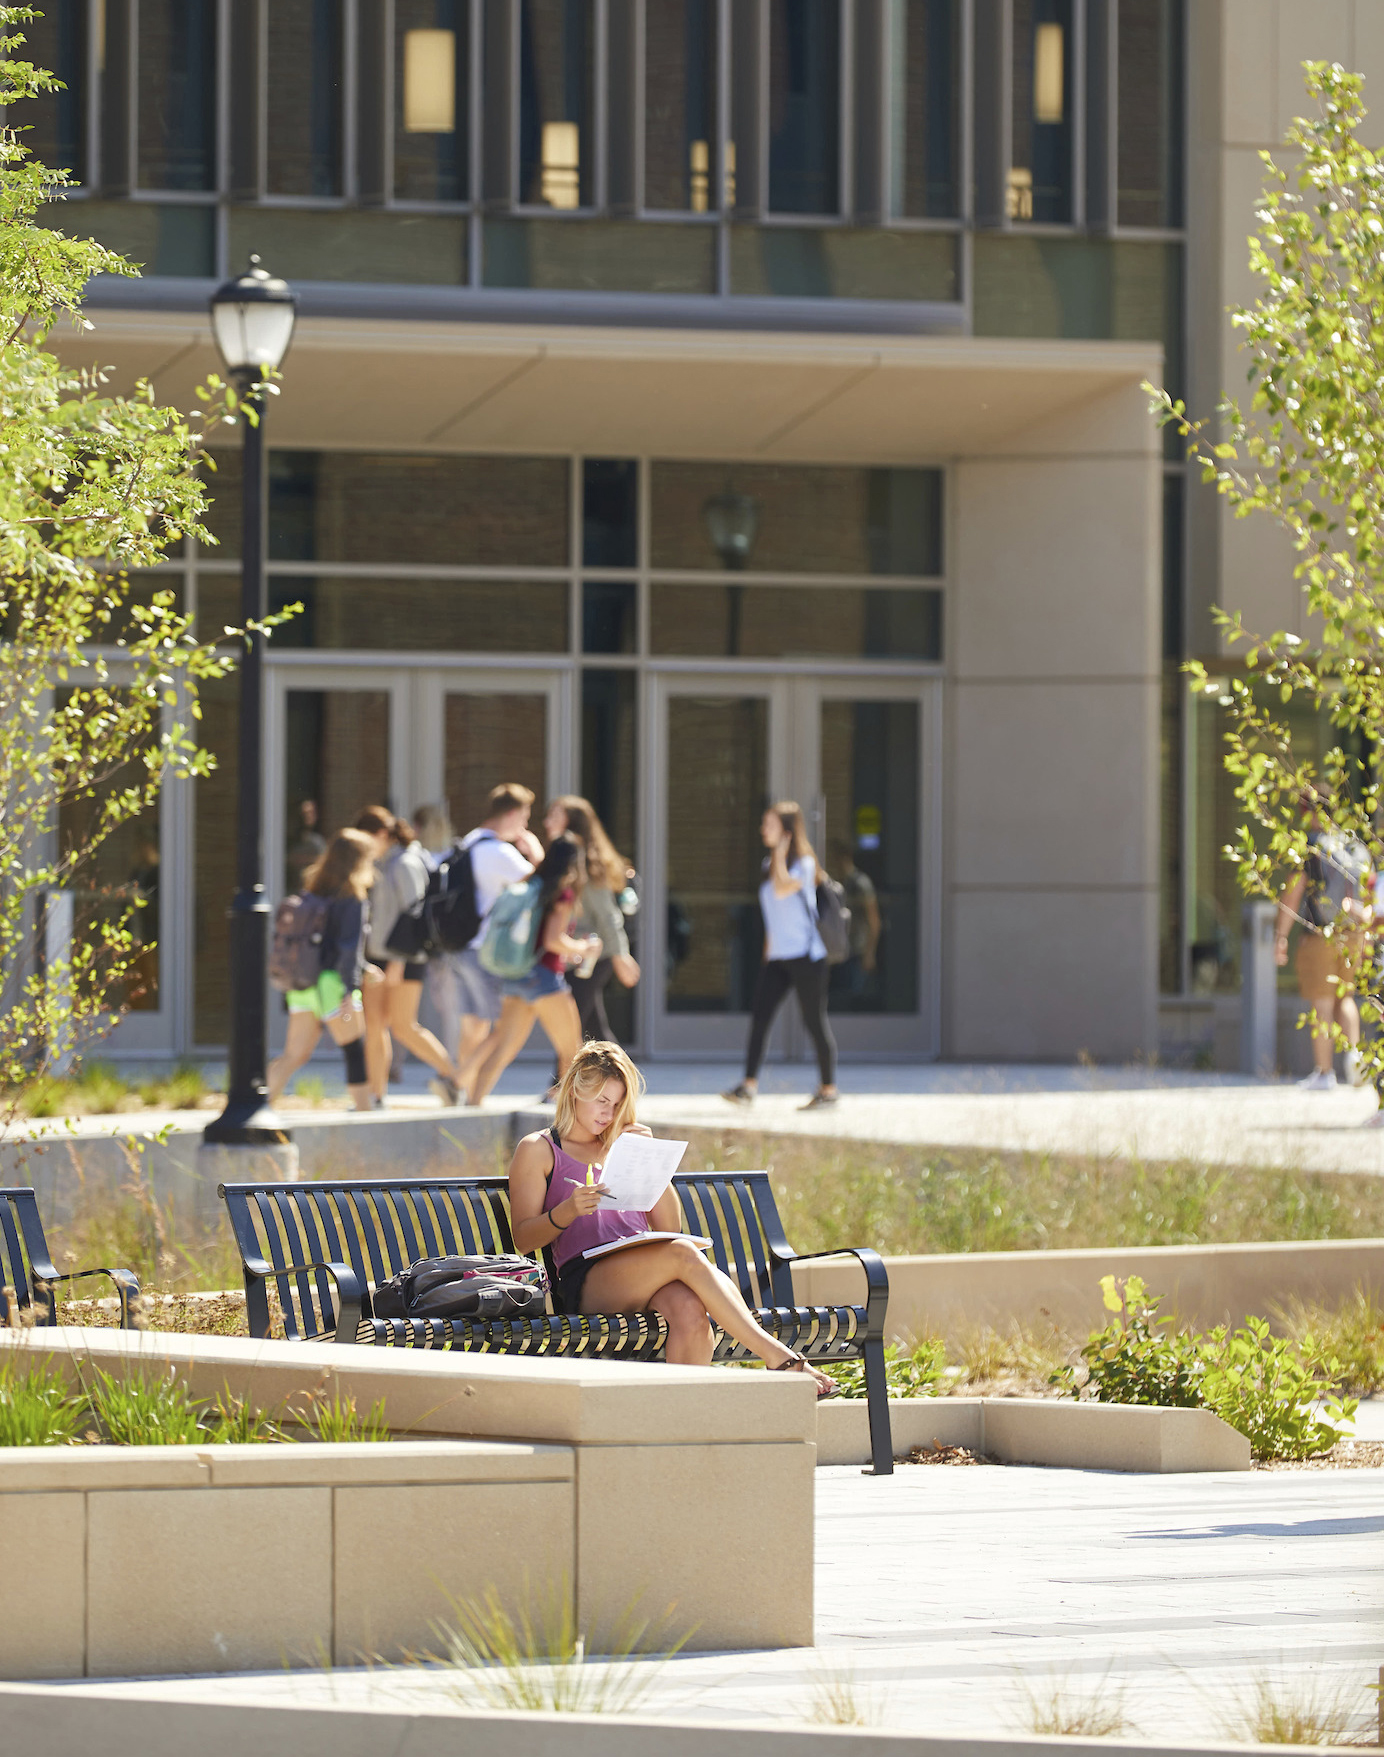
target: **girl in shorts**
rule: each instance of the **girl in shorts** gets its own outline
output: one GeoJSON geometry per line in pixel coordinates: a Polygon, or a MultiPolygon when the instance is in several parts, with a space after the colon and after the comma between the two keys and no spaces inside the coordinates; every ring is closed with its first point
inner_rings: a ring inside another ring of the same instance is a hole
{"type": "Polygon", "coordinates": [[[536,1019],[542,1026],[556,1053],[559,1078],[564,1074],[581,1043],[580,1016],[565,975],[568,965],[579,964],[600,945],[599,940],[573,939],[567,932],[586,876],[580,843],[567,834],[557,836],[533,875],[542,882],[538,900],[540,925],[537,937],[538,959],[527,976],[502,982],[502,1011],[489,1040],[490,1047],[473,1074],[467,1101],[479,1105],[526,1042],[536,1019]]]}
{"type": "Polygon", "coordinates": [[[375,840],[357,829],[339,831],[323,854],[303,871],[304,892],[330,899],[321,944],[321,973],[312,987],[287,992],[289,1018],[284,1052],[269,1065],[267,1080],[270,1103],[277,1102],[289,1080],[314,1054],[324,1025],[344,1055],[348,1093],[357,1111],[372,1108],[366,1068],[361,987],[368,927],[368,893],[375,876],[375,840]]]}

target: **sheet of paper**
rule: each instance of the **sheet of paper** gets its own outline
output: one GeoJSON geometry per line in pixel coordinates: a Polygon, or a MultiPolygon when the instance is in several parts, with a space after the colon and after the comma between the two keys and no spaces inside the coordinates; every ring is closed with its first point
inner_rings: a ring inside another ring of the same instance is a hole
{"type": "Polygon", "coordinates": [[[648,1212],[667,1188],[686,1149],[687,1142],[662,1140],[636,1134],[624,1134],[611,1146],[600,1179],[610,1193],[602,1209],[648,1212]]]}
{"type": "Polygon", "coordinates": [[[681,1233],[661,1232],[648,1232],[614,1241],[588,1249],[582,1253],[583,1259],[594,1259],[635,1246],[658,1242],[680,1241],[689,1243],[700,1249],[709,1250],[713,1244],[709,1238],[681,1233]]]}

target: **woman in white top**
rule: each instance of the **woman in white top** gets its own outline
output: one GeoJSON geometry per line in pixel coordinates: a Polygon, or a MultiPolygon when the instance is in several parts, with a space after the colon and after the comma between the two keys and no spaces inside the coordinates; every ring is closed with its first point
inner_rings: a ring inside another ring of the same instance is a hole
{"type": "Polygon", "coordinates": [[[802,810],[795,801],[779,801],[764,812],[761,837],[769,852],[759,895],[765,933],[764,959],[756,982],[744,1079],[724,1096],[731,1103],[746,1104],[753,1102],[770,1027],[790,988],[796,992],[804,1024],[816,1047],[821,1082],[804,1110],[835,1105],[838,1096],[835,1080],[836,1047],[827,1018],[828,961],[817,924],[816,889],[822,874],[804,827],[802,810]]]}

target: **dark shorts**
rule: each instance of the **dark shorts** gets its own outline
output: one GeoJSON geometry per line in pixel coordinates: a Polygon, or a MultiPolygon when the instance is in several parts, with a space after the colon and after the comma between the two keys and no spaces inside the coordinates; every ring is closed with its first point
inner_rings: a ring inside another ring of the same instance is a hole
{"type": "Polygon", "coordinates": [[[421,984],[424,980],[427,968],[426,962],[405,962],[403,968],[402,981],[421,984]]]}
{"type": "Polygon", "coordinates": [[[554,1292],[555,1302],[560,1312],[570,1315],[578,1315],[584,1281],[591,1265],[585,1258],[578,1257],[566,1263],[559,1271],[554,1292]]]}

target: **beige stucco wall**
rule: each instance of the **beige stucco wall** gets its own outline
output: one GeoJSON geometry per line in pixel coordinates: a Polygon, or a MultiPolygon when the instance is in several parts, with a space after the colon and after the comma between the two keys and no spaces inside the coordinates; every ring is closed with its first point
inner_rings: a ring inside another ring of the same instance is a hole
{"type": "MultiPolygon", "coordinates": [[[[1226,308],[1252,302],[1260,288],[1249,270],[1247,241],[1266,174],[1258,154],[1269,150],[1283,164],[1282,138],[1292,119],[1310,108],[1301,73],[1304,60],[1335,60],[1366,76],[1366,102],[1375,109],[1364,130],[1372,145],[1384,141],[1384,6],[1377,0],[1198,0],[1188,9],[1190,94],[1188,406],[1197,414],[1212,414],[1223,395],[1247,396],[1245,364],[1226,308]]],[[[1280,628],[1306,636],[1291,548],[1268,517],[1234,520],[1203,490],[1192,516],[1191,567],[1194,616],[1188,633],[1192,651],[1214,651],[1217,641],[1205,612],[1210,602],[1243,611],[1247,627],[1266,633],[1280,628]]]]}
{"type": "Polygon", "coordinates": [[[1150,349],[1143,370],[1095,398],[1028,428],[988,454],[962,457],[956,465],[948,718],[944,1055],[960,1058],[1069,1059],[1084,1049],[1109,1060],[1133,1057],[1156,1042],[1158,646],[1161,468],[1140,377],[1159,375],[1158,350],[1150,349]]]}

